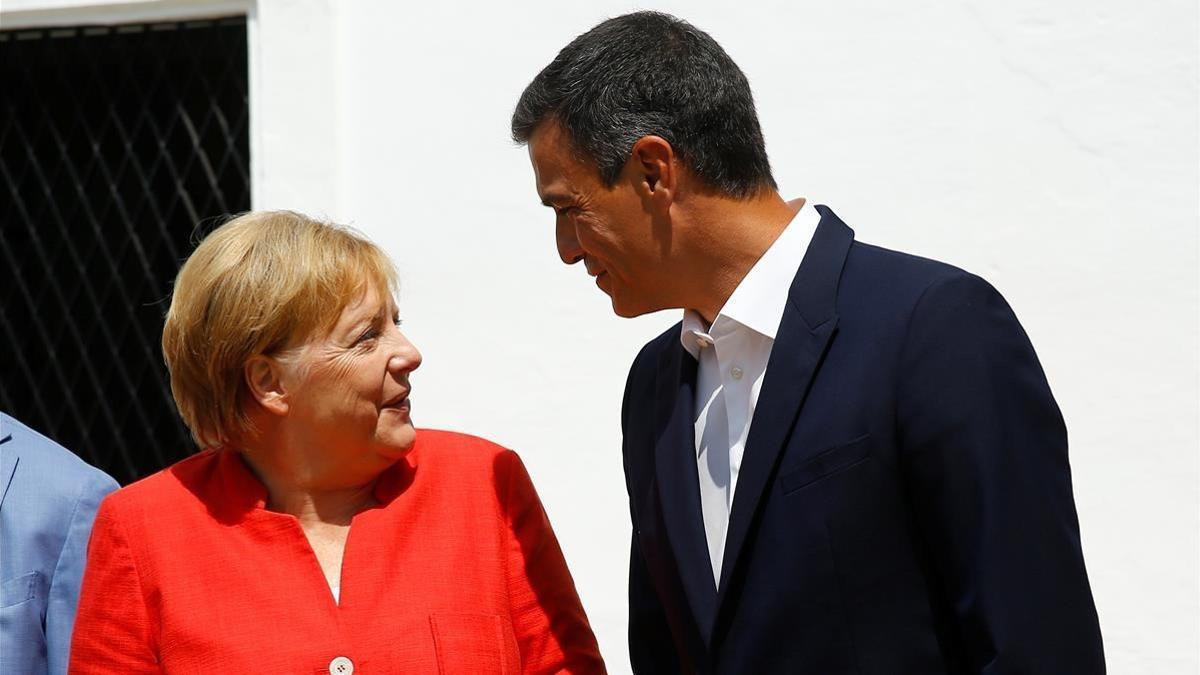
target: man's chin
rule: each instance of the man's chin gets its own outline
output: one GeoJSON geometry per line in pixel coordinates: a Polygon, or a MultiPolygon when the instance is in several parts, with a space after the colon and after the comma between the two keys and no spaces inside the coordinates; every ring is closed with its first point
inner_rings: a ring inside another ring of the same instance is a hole
{"type": "Polygon", "coordinates": [[[646,313],[645,311],[635,311],[628,308],[624,308],[614,301],[613,306],[613,310],[616,315],[622,318],[634,318],[646,313]]]}
{"type": "Polygon", "coordinates": [[[622,318],[633,318],[664,309],[664,307],[656,307],[646,303],[634,302],[630,302],[628,299],[619,297],[615,295],[610,295],[612,309],[615,314],[622,318]]]}

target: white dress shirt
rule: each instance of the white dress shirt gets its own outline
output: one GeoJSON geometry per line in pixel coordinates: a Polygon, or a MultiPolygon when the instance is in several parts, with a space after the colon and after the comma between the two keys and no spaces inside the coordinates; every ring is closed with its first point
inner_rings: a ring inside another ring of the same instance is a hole
{"type": "Polygon", "coordinates": [[[728,520],[746,441],[773,344],[784,311],[792,281],[820,220],[820,215],[810,201],[806,202],[790,223],[740,282],[710,327],[694,310],[685,310],[680,338],[684,347],[699,362],[696,393],[694,427],[702,510],[714,581],[719,583],[728,520]]]}

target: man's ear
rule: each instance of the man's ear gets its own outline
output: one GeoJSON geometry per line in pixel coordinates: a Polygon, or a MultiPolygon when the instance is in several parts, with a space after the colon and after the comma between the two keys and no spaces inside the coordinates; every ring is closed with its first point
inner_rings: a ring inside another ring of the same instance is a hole
{"type": "Polygon", "coordinates": [[[283,384],[281,371],[282,365],[274,358],[264,355],[256,355],[247,361],[244,367],[244,377],[251,396],[263,409],[272,414],[285,417],[289,409],[288,396],[283,384]]]}
{"type": "Polygon", "coordinates": [[[676,194],[679,172],[674,151],[669,142],[659,136],[649,135],[641,138],[634,145],[626,167],[637,190],[644,200],[663,208],[669,207],[676,194]]]}

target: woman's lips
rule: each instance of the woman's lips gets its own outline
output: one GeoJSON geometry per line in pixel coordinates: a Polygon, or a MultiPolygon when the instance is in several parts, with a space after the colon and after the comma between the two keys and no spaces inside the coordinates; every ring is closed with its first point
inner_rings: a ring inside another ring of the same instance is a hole
{"type": "Polygon", "coordinates": [[[408,412],[412,406],[409,398],[407,395],[405,397],[392,401],[381,406],[382,409],[399,411],[404,412],[408,412]]]}
{"type": "Polygon", "coordinates": [[[405,397],[402,401],[383,407],[380,413],[392,412],[397,414],[400,418],[399,422],[408,423],[411,418],[411,407],[409,399],[405,397]]]}

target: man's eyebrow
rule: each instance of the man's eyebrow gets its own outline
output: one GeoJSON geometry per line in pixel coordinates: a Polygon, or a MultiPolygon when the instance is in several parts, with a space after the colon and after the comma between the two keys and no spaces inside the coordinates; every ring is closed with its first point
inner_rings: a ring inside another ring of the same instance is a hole
{"type": "Polygon", "coordinates": [[[551,193],[542,197],[541,202],[544,206],[552,208],[556,203],[560,203],[568,201],[572,198],[570,195],[558,193],[551,193]]]}

